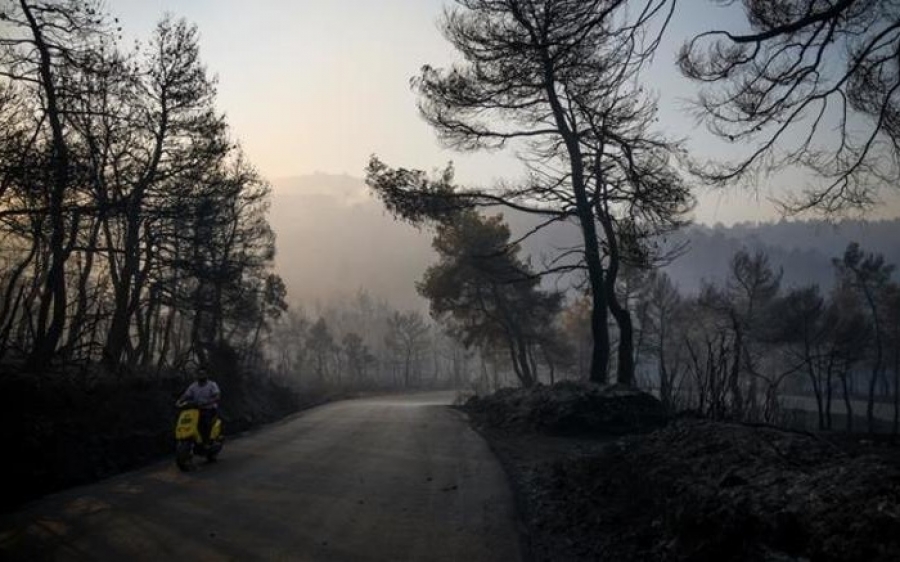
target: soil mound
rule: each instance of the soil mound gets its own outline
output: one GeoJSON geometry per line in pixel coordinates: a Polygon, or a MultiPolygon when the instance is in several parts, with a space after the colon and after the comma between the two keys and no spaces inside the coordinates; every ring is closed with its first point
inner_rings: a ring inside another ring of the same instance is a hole
{"type": "Polygon", "coordinates": [[[587,383],[563,382],[550,386],[539,385],[531,388],[502,389],[491,395],[471,398],[464,404],[464,409],[476,423],[490,428],[521,432],[541,432],[556,435],[619,435],[642,432],[660,427],[666,423],[668,417],[662,404],[653,396],[644,392],[615,386],[603,387],[587,383]]]}

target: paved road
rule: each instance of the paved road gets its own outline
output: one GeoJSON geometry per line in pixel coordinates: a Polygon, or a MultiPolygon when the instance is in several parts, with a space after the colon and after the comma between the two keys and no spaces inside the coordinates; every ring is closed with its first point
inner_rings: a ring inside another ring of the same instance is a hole
{"type": "Polygon", "coordinates": [[[183,475],[169,462],[48,497],[32,504],[17,513],[0,517],[0,560],[181,560],[195,562],[210,560],[411,561],[513,561],[521,559],[512,500],[503,472],[483,441],[467,425],[460,414],[443,406],[453,397],[445,393],[344,401],[311,410],[274,426],[227,443],[220,462],[183,475]]]}

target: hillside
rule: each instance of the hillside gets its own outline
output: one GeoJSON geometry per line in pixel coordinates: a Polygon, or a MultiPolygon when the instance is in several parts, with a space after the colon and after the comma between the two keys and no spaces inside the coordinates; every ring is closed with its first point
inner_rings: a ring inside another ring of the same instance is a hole
{"type": "MultiPolygon", "coordinates": [[[[308,305],[354,294],[362,287],[402,308],[424,308],[424,303],[415,293],[414,283],[435,258],[430,245],[431,233],[394,220],[370,194],[362,180],[344,175],[315,174],[273,181],[274,193],[270,220],[278,236],[276,264],[287,284],[291,301],[308,305]]],[[[865,250],[883,253],[889,262],[900,264],[900,219],[873,222],[847,221],[832,224],[819,221],[782,221],[775,223],[740,223],[730,226],[695,225],[672,237],[672,243],[688,242],[687,252],[665,268],[684,292],[696,291],[703,279],[713,280],[723,278],[732,253],[743,247],[768,252],[773,266],[784,268],[784,283],[789,286],[816,282],[827,288],[832,280],[831,259],[840,255],[850,241],[858,241],[865,250]]],[[[568,248],[578,243],[578,231],[570,225],[559,225],[527,241],[523,246],[537,265],[560,248],[568,248]]],[[[505,213],[515,233],[525,233],[532,223],[531,217],[505,213]]]]}
{"type": "Polygon", "coordinates": [[[696,291],[703,279],[712,280],[725,278],[730,256],[743,247],[752,251],[761,250],[768,254],[773,266],[784,270],[783,282],[787,287],[815,283],[827,288],[833,281],[832,259],[841,255],[849,242],[858,242],[865,251],[881,253],[889,263],[900,264],[900,219],[880,221],[845,221],[834,223],[819,221],[782,221],[775,223],[741,223],[728,227],[721,225],[713,226],[695,225],[677,236],[689,243],[688,251],[666,269],[684,291],[696,291]]]}

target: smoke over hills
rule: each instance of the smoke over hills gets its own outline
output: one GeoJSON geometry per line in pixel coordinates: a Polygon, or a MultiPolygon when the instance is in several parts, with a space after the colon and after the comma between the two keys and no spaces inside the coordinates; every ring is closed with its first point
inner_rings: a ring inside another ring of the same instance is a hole
{"type": "Polygon", "coordinates": [[[394,220],[368,192],[367,188],[361,180],[347,176],[317,174],[275,181],[274,185],[270,221],[277,235],[276,268],[286,282],[290,302],[307,305],[352,295],[362,288],[402,308],[422,308],[424,304],[415,291],[415,282],[433,258],[429,234],[394,220]]]}
{"type": "MultiPolygon", "coordinates": [[[[270,221],[277,234],[277,268],[287,284],[291,303],[308,306],[350,296],[362,289],[401,308],[425,309],[425,303],[415,292],[415,282],[436,258],[430,244],[432,233],[394,220],[370,193],[361,179],[343,175],[313,174],[274,181],[270,221]]],[[[674,241],[687,240],[690,244],[687,253],[665,268],[684,292],[696,291],[703,279],[713,280],[724,278],[731,255],[741,247],[768,252],[773,266],[784,268],[784,284],[789,285],[816,283],[828,288],[832,278],[831,258],[841,255],[848,242],[857,240],[865,250],[884,254],[888,262],[900,264],[900,219],[873,222],[847,221],[836,224],[817,222],[740,223],[730,227],[697,225],[678,234],[674,241]]],[[[532,256],[536,265],[558,249],[570,247],[577,243],[579,233],[570,225],[558,225],[523,244],[524,251],[532,256]]],[[[505,212],[514,234],[525,232],[531,221],[530,217],[505,212]]]]}

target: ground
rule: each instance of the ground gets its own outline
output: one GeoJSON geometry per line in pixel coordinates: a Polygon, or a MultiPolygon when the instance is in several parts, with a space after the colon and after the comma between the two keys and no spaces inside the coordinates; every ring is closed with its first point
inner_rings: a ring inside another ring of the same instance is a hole
{"type": "MultiPolygon", "coordinates": [[[[670,417],[653,397],[635,391],[565,383],[528,390],[507,390],[468,402],[463,408],[506,468],[524,529],[525,547],[535,561],[693,561],[900,561],[900,450],[890,443],[842,435],[797,433],[776,428],[670,417]]],[[[16,510],[23,500],[139,466],[169,454],[172,446],[173,401],[188,381],[176,378],[138,379],[128,384],[0,376],[0,425],[4,455],[3,508],[16,510]]],[[[231,431],[240,431],[296,410],[315,396],[297,396],[263,378],[242,376],[220,380],[226,400],[225,416],[231,431]]],[[[350,447],[335,464],[343,467],[347,458],[379,459],[388,446],[375,444],[366,434],[383,415],[380,408],[369,416],[307,417],[309,431],[296,439],[298,446],[350,447]],[[324,430],[339,428],[349,419],[360,421],[342,438],[324,430]]],[[[339,473],[301,447],[292,461],[276,453],[286,440],[276,439],[264,454],[231,446],[235,482],[269,483],[272,478],[251,478],[240,472],[244,457],[284,477],[339,473]],[[302,462],[314,462],[302,471],[302,462]]],[[[436,468],[468,458],[469,453],[431,451],[450,434],[441,424],[400,416],[397,427],[378,425],[387,443],[397,444],[399,428],[410,427],[408,443],[433,454],[422,456],[436,468]]],[[[420,483],[427,498],[462,492],[458,483],[439,482],[426,473],[420,483]]],[[[407,490],[412,480],[394,477],[408,455],[403,449],[385,470],[386,479],[407,490]]],[[[370,514],[374,522],[403,495],[389,492],[370,514]]],[[[378,405],[395,414],[414,411],[390,400],[378,405]]],[[[159,474],[177,473],[170,462],[147,473],[155,483],[159,474]]],[[[372,503],[363,498],[350,498],[354,511],[372,503]]],[[[134,487],[113,486],[107,492],[116,497],[134,487]]],[[[196,488],[173,477],[180,490],[190,492],[196,488]]],[[[335,479],[335,490],[347,490],[345,477],[335,479]]],[[[307,488],[315,496],[322,488],[315,479],[307,488]]],[[[247,506],[256,505],[256,495],[247,495],[247,506]]],[[[290,504],[299,509],[309,503],[306,499],[290,504]]],[[[318,517],[303,510],[312,526],[318,517]]],[[[244,518],[261,517],[247,508],[244,518]]],[[[456,477],[465,472],[448,465],[456,477]]],[[[372,490],[390,489],[379,483],[372,490]]],[[[282,492],[268,496],[277,501],[282,492]]]]}
{"type": "Polygon", "coordinates": [[[662,407],[650,396],[621,390],[605,391],[595,387],[568,384],[557,388],[505,391],[493,396],[473,400],[463,407],[502,462],[510,478],[525,525],[531,553],[535,560],[686,561],[900,561],[900,470],[897,447],[864,440],[799,433],[773,428],[683,418],[661,421],[662,407]],[[580,413],[606,400],[608,415],[594,413],[587,419],[580,413]],[[638,406],[639,416],[625,417],[638,406]]]}

